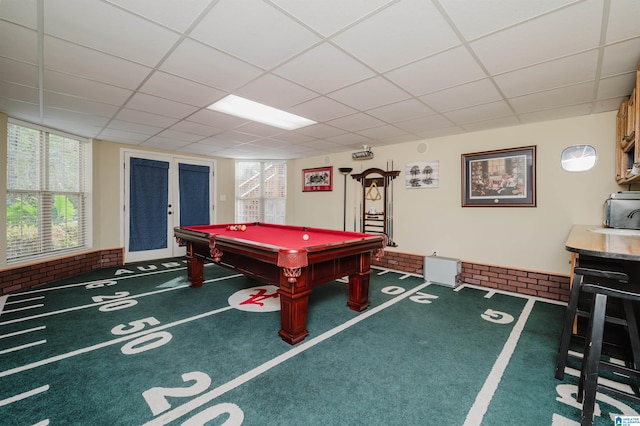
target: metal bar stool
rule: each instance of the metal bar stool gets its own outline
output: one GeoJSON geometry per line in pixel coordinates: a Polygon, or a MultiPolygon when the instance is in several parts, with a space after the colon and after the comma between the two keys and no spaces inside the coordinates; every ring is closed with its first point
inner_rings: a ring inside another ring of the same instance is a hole
{"type": "Polygon", "coordinates": [[[597,383],[601,368],[625,375],[630,378],[640,378],[640,372],[638,368],[640,364],[640,343],[633,303],[640,302],[640,288],[620,281],[601,278],[595,283],[582,281],[581,292],[593,294],[591,312],[585,346],[580,379],[578,389],[577,401],[582,403],[582,411],[581,426],[591,426],[593,422],[594,410],[597,391],[606,394],[635,403],[640,403],[640,397],[597,383]],[[624,308],[626,324],[633,356],[633,360],[627,366],[617,365],[601,360],[604,329],[606,320],[607,302],[608,297],[621,299],[624,308]]]}
{"type": "MultiPolygon", "coordinates": [[[[628,276],[624,273],[616,271],[603,270],[584,267],[578,267],[574,269],[574,273],[569,302],[566,310],[557,358],[556,366],[555,377],[561,381],[564,377],[564,371],[570,356],[569,352],[569,348],[573,332],[573,328],[574,322],[577,316],[586,317],[590,316],[589,312],[577,309],[584,283],[602,280],[628,282],[628,276]]],[[[606,318],[607,322],[620,325],[627,325],[625,320],[609,316],[606,318]]],[[[640,348],[635,353],[640,354],[640,348]]]]}

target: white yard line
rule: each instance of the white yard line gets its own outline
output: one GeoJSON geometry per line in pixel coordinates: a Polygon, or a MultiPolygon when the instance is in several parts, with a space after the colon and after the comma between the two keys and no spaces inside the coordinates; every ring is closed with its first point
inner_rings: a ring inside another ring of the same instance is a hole
{"type": "Polygon", "coordinates": [[[477,426],[481,425],[483,418],[496,391],[506,368],[508,365],[516,346],[535,303],[535,300],[529,298],[519,318],[511,332],[503,348],[476,399],[473,405],[467,415],[464,426],[477,426]]]}
{"type": "MultiPolygon", "coordinates": [[[[16,319],[0,322],[0,326],[9,324],[22,322],[44,317],[55,315],[78,310],[104,305],[109,303],[113,303],[113,300],[106,300],[106,301],[72,307],[55,311],[47,312],[26,317],[16,318],[16,319]]],[[[140,298],[153,295],[186,287],[189,285],[185,284],[182,285],[134,295],[121,298],[117,301],[140,298]]],[[[205,281],[203,283],[215,282],[244,276],[241,274],[236,274],[205,281]]],[[[10,312],[9,310],[4,312],[10,312]]]]}
{"type": "Polygon", "coordinates": [[[222,385],[203,394],[198,397],[163,414],[146,423],[145,426],[160,425],[165,425],[203,406],[221,395],[238,387],[290,359],[322,342],[391,306],[412,295],[430,284],[431,283],[424,283],[380,305],[364,312],[356,317],[316,337],[298,344],[288,351],[276,357],[222,385]]]}

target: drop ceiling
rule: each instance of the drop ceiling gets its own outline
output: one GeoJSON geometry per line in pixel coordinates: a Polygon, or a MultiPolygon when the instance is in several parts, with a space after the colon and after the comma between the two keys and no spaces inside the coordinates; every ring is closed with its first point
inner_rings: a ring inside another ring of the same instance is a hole
{"type": "Polygon", "coordinates": [[[138,146],[231,158],[291,159],[362,149],[362,145],[379,146],[615,110],[633,88],[640,51],[640,2],[633,0],[219,0],[0,0],[0,110],[13,118],[82,136],[138,146]],[[290,132],[205,109],[209,105],[231,93],[317,121],[314,125],[290,132]]]}

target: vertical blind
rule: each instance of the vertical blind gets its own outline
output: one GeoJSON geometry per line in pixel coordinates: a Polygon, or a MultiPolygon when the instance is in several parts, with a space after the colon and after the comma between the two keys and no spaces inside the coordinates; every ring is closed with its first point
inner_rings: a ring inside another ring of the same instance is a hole
{"type": "Polygon", "coordinates": [[[236,165],[236,223],[259,221],[278,224],[285,224],[286,216],[286,161],[249,161],[237,160],[236,165]]]}
{"type": "Polygon", "coordinates": [[[7,162],[7,196],[6,203],[7,263],[11,264],[23,261],[55,257],[63,254],[86,250],[88,246],[89,189],[90,181],[90,142],[79,138],[52,132],[37,126],[23,124],[12,120],[8,125],[7,162]]]}

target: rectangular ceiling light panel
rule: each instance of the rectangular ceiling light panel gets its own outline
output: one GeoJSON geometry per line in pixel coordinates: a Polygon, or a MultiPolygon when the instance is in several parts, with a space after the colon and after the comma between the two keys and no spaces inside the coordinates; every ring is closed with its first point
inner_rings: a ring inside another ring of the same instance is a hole
{"type": "Polygon", "coordinates": [[[312,124],[316,124],[316,122],[275,108],[233,95],[229,95],[208,107],[209,109],[229,114],[283,129],[288,130],[292,130],[307,126],[312,124]]]}

